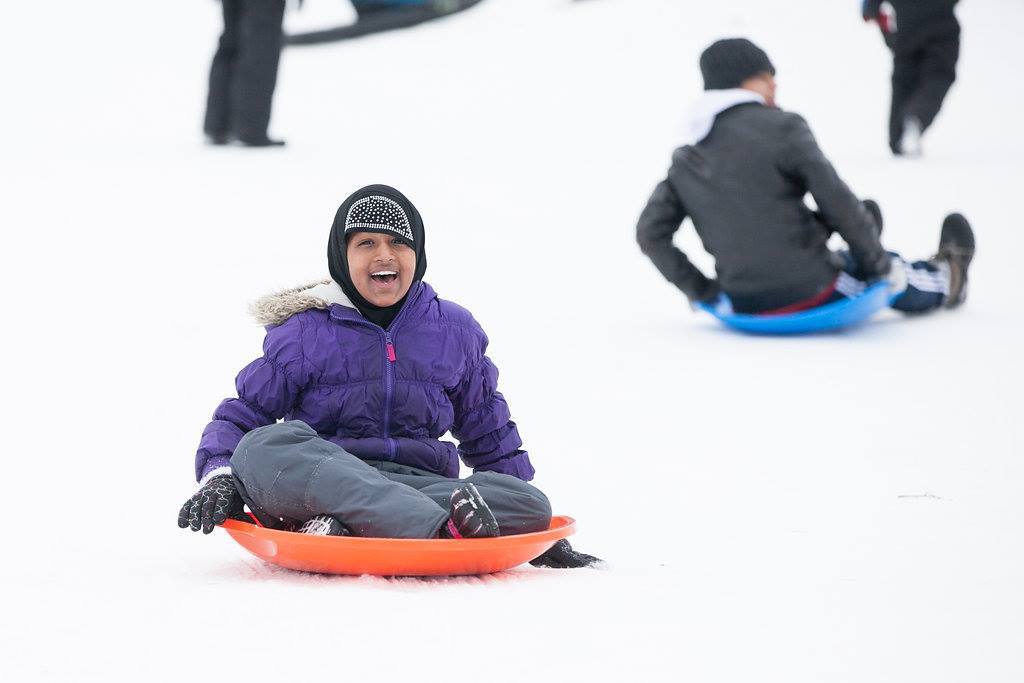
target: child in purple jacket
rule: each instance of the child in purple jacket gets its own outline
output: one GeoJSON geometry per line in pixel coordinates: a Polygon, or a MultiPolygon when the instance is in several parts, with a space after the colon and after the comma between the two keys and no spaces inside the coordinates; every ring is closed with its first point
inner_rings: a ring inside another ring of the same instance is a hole
{"type": "MultiPolygon", "coordinates": [[[[178,526],[207,533],[230,517],[244,519],[244,504],[263,525],[318,534],[405,538],[450,538],[506,535],[546,530],[552,514],[546,495],[526,482],[535,474],[503,395],[497,391],[497,369],[485,354],[488,338],[467,310],[439,298],[422,278],[426,269],[423,223],[414,205],[395,188],[373,184],[354,193],[338,208],[327,247],[331,279],[265,297],[254,305],[254,314],[267,328],[263,356],[249,364],[236,378],[237,397],[222,401],[205,430],[195,459],[199,490],[181,507],[178,526]],[[474,470],[469,478],[458,480],[460,459],[474,470]],[[449,430],[460,444],[439,440],[449,430]]],[[[579,567],[597,561],[561,542],[533,563],[544,566],[579,567]]]]}

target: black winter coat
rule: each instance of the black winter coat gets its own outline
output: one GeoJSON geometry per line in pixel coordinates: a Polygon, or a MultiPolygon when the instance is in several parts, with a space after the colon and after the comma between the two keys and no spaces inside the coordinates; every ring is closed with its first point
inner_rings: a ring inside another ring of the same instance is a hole
{"type": "Polygon", "coordinates": [[[671,241],[685,217],[690,216],[706,250],[715,258],[718,283],[732,300],[736,311],[757,312],[786,306],[815,296],[834,282],[839,270],[825,242],[834,230],[847,242],[864,278],[883,276],[889,269],[889,258],[880,243],[872,217],[837,174],[819,148],[804,118],[753,102],[729,108],[718,115],[708,136],[697,144],[676,149],[667,178],[658,185],[638,220],[637,239],[643,252],[648,255],[662,274],[692,299],[703,299],[714,293],[715,283],[703,275],[671,241]],[[803,201],[809,191],[820,210],[813,213],[803,201]]]}
{"type": "MultiPolygon", "coordinates": [[[[913,50],[934,37],[946,35],[952,33],[959,34],[959,25],[954,12],[958,0],[888,0],[895,12],[895,31],[885,36],[886,42],[892,49],[900,52],[913,50]]],[[[866,19],[874,19],[879,16],[882,0],[868,0],[864,3],[863,14],[866,19]]]]}

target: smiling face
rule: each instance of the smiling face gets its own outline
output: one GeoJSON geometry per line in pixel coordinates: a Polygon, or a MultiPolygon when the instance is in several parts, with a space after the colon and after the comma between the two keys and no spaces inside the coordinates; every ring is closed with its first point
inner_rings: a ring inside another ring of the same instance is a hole
{"type": "Polygon", "coordinates": [[[347,236],[347,258],[350,276],[357,291],[370,303],[382,307],[390,306],[401,300],[407,293],[412,285],[416,264],[415,250],[406,242],[391,234],[371,232],[354,232],[347,236]]]}

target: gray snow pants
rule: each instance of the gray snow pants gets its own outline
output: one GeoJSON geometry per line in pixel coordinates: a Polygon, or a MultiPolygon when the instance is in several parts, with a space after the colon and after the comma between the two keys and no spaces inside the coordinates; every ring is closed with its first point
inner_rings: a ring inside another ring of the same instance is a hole
{"type": "Polygon", "coordinates": [[[448,520],[450,493],[463,482],[472,482],[495,515],[502,535],[520,534],[548,529],[552,509],[545,495],[535,487],[512,476],[490,472],[478,472],[463,480],[452,479],[392,462],[363,461],[333,443],[322,438],[304,422],[295,420],[261,427],[246,434],[238,444],[231,459],[234,478],[243,498],[259,517],[281,519],[288,525],[300,524],[317,515],[325,514],[336,518],[356,536],[396,538],[433,538],[448,520]]]}

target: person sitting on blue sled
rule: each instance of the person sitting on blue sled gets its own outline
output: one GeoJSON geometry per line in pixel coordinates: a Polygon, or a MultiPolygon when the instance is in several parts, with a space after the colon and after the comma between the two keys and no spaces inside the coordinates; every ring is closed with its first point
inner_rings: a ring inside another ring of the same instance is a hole
{"type": "MultiPolygon", "coordinates": [[[[263,526],[313,534],[425,539],[487,537],[547,530],[552,510],[545,495],[527,482],[535,473],[504,398],[497,390],[498,369],[485,354],[489,339],[467,309],[442,299],[422,280],[427,266],[422,218],[414,206],[398,189],[373,184],[352,194],[338,209],[328,240],[328,263],[331,279],[265,297],[253,306],[257,319],[267,326],[263,355],[236,376],[237,397],[222,401],[204,431],[196,456],[197,491],[179,511],[178,526],[206,533],[229,518],[248,520],[243,504],[263,526]],[[459,480],[459,459],[474,469],[471,476],[459,480]],[[439,438],[449,431],[459,440],[459,446],[439,438]]],[[[583,567],[599,561],[561,541],[532,563],[549,567],[583,567]]]]}
{"type": "Polygon", "coordinates": [[[701,54],[700,65],[706,91],[692,112],[688,143],[675,150],[667,178],[657,185],[637,223],[637,242],[665,278],[675,285],[694,303],[716,304],[724,291],[736,313],[788,314],[859,295],[872,280],[888,279],[895,297],[891,307],[910,314],[963,304],[966,296],[967,273],[976,245],[968,220],[954,212],[943,221],[937,255],[926,261],[908,262],[884,249],[880,241],[882,218],[877,202],[858,200],[820,150],[804,118],[775,107],[775,70],[766,53],[746,38],[717,40],[701,54]],[[673,235],[689,215],[706,251],[714,257],[717,278],[708,278],[672,243],[673,235]],[[833,254],[826,244],[833,232],[839,233],[850,249],[833,254]],[[803,200],[810,192],[818,209],[813,212],[803,200]]]}

